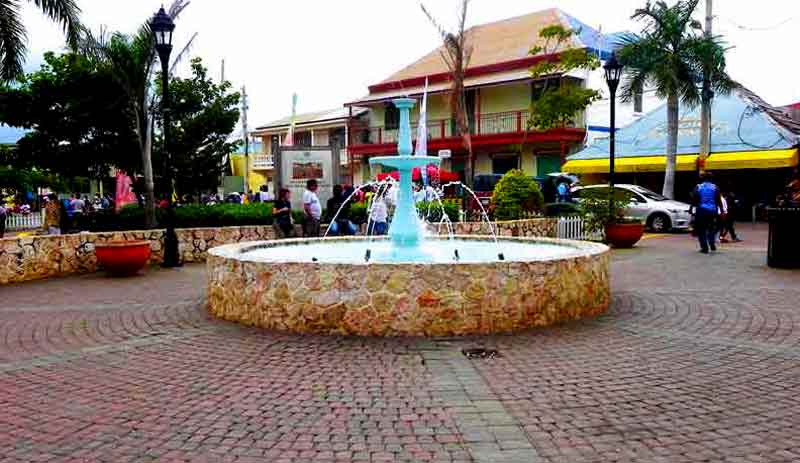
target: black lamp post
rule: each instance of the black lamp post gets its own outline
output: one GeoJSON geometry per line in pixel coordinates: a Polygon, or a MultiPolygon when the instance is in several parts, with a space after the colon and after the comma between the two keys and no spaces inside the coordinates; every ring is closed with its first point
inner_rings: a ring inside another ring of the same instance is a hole
{"type": "Polygon", "coordinates": [[[172,48],[172,34],[175,28],[174,22],[162,7],[154,16],[149,24],[154,37],[155,47],[160,59],[162,70],[161,76],[162,80],[162,99],[161,103],[163,112],[162,137],[162,155],[164,159],[164,181],[168,204],[166,230],[164,246],[164,258],[162,266],[169,268],[178,267],[182,265],[179,253],[179,244],[175,228],[175,207],[172,197],[173,182],[171,156],[168,152],[168,142],[169,130],[171,123],[170,119],[169,82],[169,61],[172,48]]]}
{"type": "Polygon", "coordinates": [[[610,187],[609,206],[613,206],[615,178],[615,144],[616,122],[615,118],[616,95],[623,69],[623,65],[618,60],[615,53],[613,52],[603,67],[604,68],[606,81],[610,91],[610,131],[609,154],[609,183],[610,187]]]}

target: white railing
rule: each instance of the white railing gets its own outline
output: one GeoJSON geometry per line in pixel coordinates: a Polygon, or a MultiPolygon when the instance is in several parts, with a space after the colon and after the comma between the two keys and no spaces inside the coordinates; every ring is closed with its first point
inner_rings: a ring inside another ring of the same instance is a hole
{"type": "Polygon", "coordinates": [[[254,155],[253,157],[252,164],[253,168],[258,169],[270,169],[274,167],[274,157],[271,155],[254,155]]]}
{"type": "Polygon", "coordinates": [[[561,217],[558,219],[557,232],[557,237],[561,239],[581,240],[592,241],[601,241],[603,238],[603,233],[600,231],[589,231],[586,227],[586,223],[582,217],[576,216],[571,216],[569,217],[561,217]]]}
{"type": "Polygon", "coordinates": [[[16,214],[10,213],[6,215],[6,231],[19,230],[25,230],[41,228],[43,223],[43,212],[32,212],[29,214],[16,214]]]}

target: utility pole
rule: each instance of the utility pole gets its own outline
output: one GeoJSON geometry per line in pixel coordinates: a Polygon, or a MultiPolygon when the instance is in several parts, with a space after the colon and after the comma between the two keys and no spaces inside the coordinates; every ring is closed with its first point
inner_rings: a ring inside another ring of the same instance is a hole
{"type": "Polygon", "coordinates": [[[244,181],[245,185],[245,194],[249,194],[249,173],[250,168],[249,163],[249,143],[248,120],[247,116],[248,106],[248,100],[245,85],[242,88],[242,119],[244,143],[244,150],[245,177],[244,181]]]}
{"type": "MultiPolygon", "coordinates": [[[[699,155],[700,163],[700,170],[704,170],[705,161],[710,153],[711,131],[711,105],[713,97],[713,93],[711,89],[711,85],[708,66],[706,65],[704,69],[701,112],[701,130],[700,151],[699,155]]],[[[713,17],[713,0],[706,0],[705,32],[705,37],[710,39],[712,37],[713,17]]]]}
{"type": "Polygon", "coordinates": [[[220,82],[223,83],[225,82],[225,60],[224,57],[221,61],[221,73],[220,82]]]}

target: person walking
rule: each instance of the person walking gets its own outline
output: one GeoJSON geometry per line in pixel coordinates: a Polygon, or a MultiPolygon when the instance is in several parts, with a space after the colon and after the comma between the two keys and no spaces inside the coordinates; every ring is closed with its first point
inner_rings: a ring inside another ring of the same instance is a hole
{"type": "Polygon", "coordinates": [[[272,211],[273,215],[276,234],[279,238],[291,238],[296,237],[294,226],[292,219],[290,195],[291,195],[290,190],[286,189],[281,189],[279,193],[279,198],[274,202],[272,211]]]}
{"type": "Polygon", "coordinates": [[[61,235],[62,212],[62,208],[57,196],[53,193],[48,195],[48,201],[45,207],[45,215],[44,228],[49,235],[61,235]]]}
{"type": "Polygon", "coordinates": [[[307,181],[306,188],[303,194],[303,204],[305,216],[304,225],[304,237],[318,237],[320,232],[320,222],[322,211],[321,204],[317,192],[319,188],[317,181],[313,179],[307,181]]]}
{"type": "Polygon", "coordinates": [[[695,230],[700,246],[700,252],[704,254],[708,254],[709,250],[716,251],[716,225],[719,211],[723,210],[723,204],[719,188],[713,183],[713,179],[711,173],[703,173],[701,176],[701,183],[696,186],[693,193],[693,207],[695,215],[695,230]]]}
{"type": "Polygon", "coordinates": [[[733,192],[729,190],[725,190],[721,196],[726,210],[726,214],[720,218],[720,243],[726,243],[730,240],[734,242],[741,242],[735,230],[735,220],[738,206],[737,202],[738,200],[733,192]]]}

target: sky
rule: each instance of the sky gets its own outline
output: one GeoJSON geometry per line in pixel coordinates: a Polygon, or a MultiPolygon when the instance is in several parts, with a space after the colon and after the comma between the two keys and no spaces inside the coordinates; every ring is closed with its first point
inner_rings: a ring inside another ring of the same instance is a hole
{"type": "MultiPolygon", "coordinates": [[[[378,82],[439,46],[438,34],[421,11],[418,0],[192,0],[178,21],[173,44],[181,48],[193,33],[199,33],[190,55],[202,57],[212,76],[219,77],[225,59],[225,77],[236,87],[246,86],[249,99],[249,121],[252,128],[290,114],[292,92],[299,94],[298,113],[336,108],[367,93],[367,86],[378,82]]],[[[722,35],[731,49],[728,54],[728,70],[733,77],[774,105],[783,105],[800,101],[800,62],[797,45],[800,38],[800,1],[796,0],[717,0],[714,4],[716,18],[713,32],[722,35]]],[[[587,24],[607,32],[640,30],[640,24],[629,19],[633,11],[645,4],[645,0],[588,1],[584,0],[471,0],[468,23],[475,25],[557,7],[587,24]]],[[[94,30],[104,27],[131,34],[161,6],[162,0],[78,0],[84,23],[94,30]]],[[[27,70],[37,69],[44,52],[63,50],[64,38],[58,27],[48,22],[33,7],[25,6],[24,19],[29,35],[27,70]]],[[[446,28],[454,28],[460,0],[424,0],[425,4],[446,28]]],[[[177,71],[182,74],[189,72],[187,59],[177,71]]],[[[705,10],[702,0],[698,10],[705,10]]]]}

